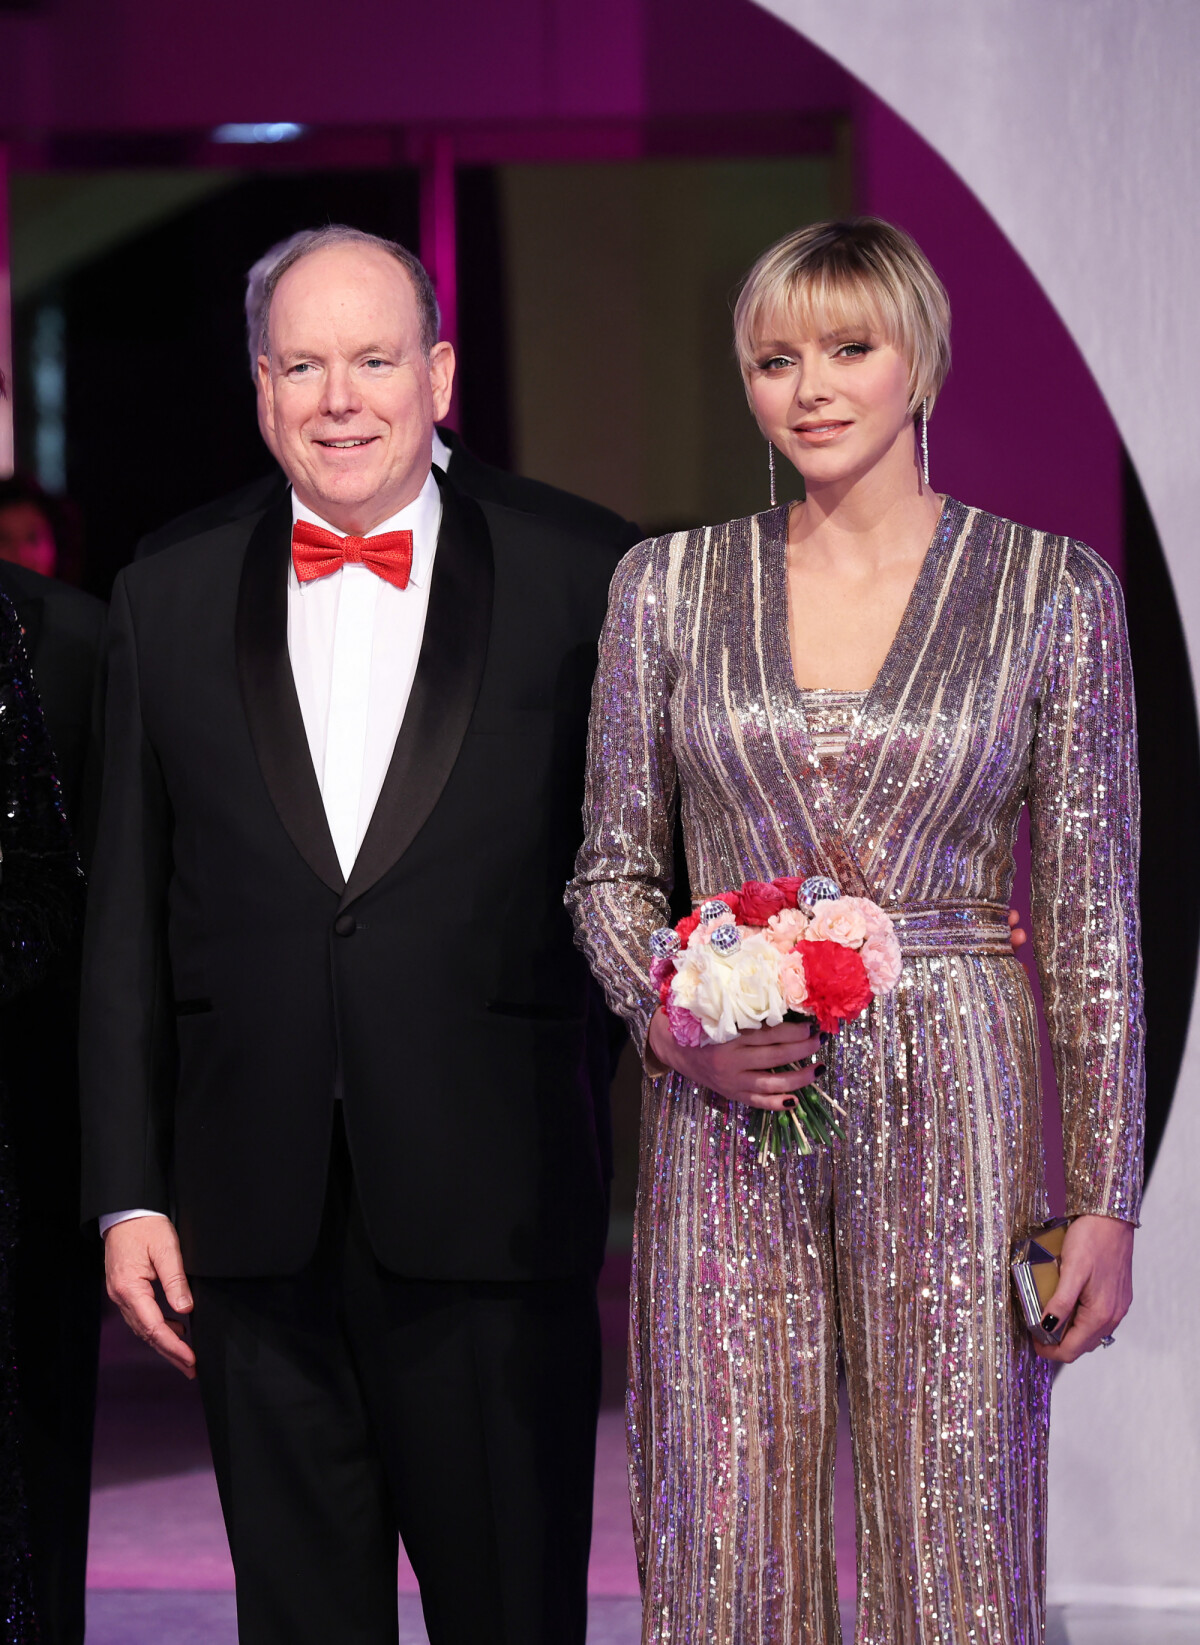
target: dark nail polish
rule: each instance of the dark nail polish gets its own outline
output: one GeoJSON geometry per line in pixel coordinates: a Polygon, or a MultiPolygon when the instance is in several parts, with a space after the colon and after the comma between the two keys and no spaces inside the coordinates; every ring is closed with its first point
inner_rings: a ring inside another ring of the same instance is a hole
{"type": "Polygon", "coordinates": [[[816,1063],[814,1066],[814,1075],[818,1077],[826,1071],[826,1064],[822,1063],[816,1063]]]}
{"type": "Polygon", "coordinates": [[[782,1106],[786,1109],[793,1109],[797,1106],[795,1097],[785,1097],[782,1106]]]}
{"type": "Polygon", "coordinates": [[[822,1045],[828,1043],[832,1036],[828,1031],[821,1031],[819,1038],[822,1045]]]}
{"type": "Polygon", "coordinates": [[[1059,1317],[1048,1313],[1043,1318],[1041,1322],[1043,1328],[1048,1332],[1053,1333],[1059,1324],[1059,1317]]]}

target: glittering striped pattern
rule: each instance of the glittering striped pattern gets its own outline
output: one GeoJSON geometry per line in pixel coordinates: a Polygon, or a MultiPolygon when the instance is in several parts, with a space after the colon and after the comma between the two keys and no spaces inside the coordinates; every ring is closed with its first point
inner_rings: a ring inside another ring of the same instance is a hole
{"type": "Polygon", "coordinates": [[[646,1645],[770,1645],[839,1640],[831,1515],[836,1349],[840,1333],[852,1408],[859,1513],[859,1645],[1031,1645],[1042,1638],[1044,1478],[1050,1380],[1015,1316],[1007,1267],[1012,1241],[1044,1213],[1036,1022],[1024,969],[1008,952],[1003,918],[1012,886],[1014,833],[1023,802],[1032,811],[1034,930],[1065,1114],[1069,1208],[1136,1219],[1140,1197],[1143,1034],[1136,879],[1138,820],[1132,694],[1119,588],[1089,549],[947,502],[900,629],[875,684],[856,707],[840,759],[822,761],[791,668],[787,631],[786,510],[646,543],[626,557],[614,582],[594,698],[585,842],[569,894],[581,947],[641,1044],[656,1003],[647,970],[648,933],[665,921],[677,798],[695,896],[784,872],[827,873],[896,916],[906,959],[901,985],[830,1046],[828,1078],[850,1111],[846,1142],[811,1159],[758,1165],[743,1110],[675,1077],[646,1082],[635,1247],[629,1406],[632,1495],[644,1589],[646,1645]]]}
{"type": "Polygon", "coordinates": [[[831,779],[853,733],[856,718],[865,701],[867,693],[860,691],[838,691],[823,689],[802,689],[799,694],[808,729],[813,756],[824,778],[831,779]]]}

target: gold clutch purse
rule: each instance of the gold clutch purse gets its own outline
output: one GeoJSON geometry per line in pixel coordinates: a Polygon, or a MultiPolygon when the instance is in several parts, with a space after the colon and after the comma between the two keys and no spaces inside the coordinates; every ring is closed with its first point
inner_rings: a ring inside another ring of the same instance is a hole
{"type": "Polygon", "coordinates": [[[1059,1320],[1051,1332],[1041,1324],[1049,1302],[1057,1286],[1064,1237],[1072,1219],[1059,1217],[1052,1219],[1034,1230],[1016,1245],[1011,1266],[1016,1291],[1028,1329],[1035,1340],[1045,1345],[1059,1345],[1070,1323],[1070,1318],[1059,1320]]]}

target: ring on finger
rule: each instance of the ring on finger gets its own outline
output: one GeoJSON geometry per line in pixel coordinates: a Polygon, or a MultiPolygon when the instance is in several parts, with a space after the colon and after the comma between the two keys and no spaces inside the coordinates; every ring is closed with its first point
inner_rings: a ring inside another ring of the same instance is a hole
{"type": "Polygon", "coordinates": [[[1110,1333],[1100,1339],[1100,1345],[1105,1348],[1113,1346],[1115,1342],[1115,1335],[1110,1333]]]}

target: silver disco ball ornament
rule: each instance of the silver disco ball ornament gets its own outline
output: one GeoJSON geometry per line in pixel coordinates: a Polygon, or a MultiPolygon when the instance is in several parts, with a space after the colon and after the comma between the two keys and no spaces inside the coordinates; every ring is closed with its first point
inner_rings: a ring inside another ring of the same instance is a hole
{"type": "Polygon", "coordinates": [[[719,953],[727,955],[733,953],[739,948],[741,940],[740,934],[735,924],[718,925],[713,931],[710,940],[711,947],[719,953]]]}
{"type": "Polygon", "coordinates": [[[822,901],[839,899],[842,895],[841,888],[835,880],[826,876],[812,876],[804,880],[799,889],[798,902],[810,908],[822,901]]]}
{"type": "Polygon", "coordinates": [[[723,919],[730,915],[731,911],[728,905],[724,901],[717,899],[712,899],[701,904],[699,910],[700,920],[707,925],[723,919]]]}
{"type": "Polygon", "coordinates": [[[658,959],[667,959],[673,957],[680,951],[681,943],[679,935],[673,928],[665,927],[654,930],[650,937],[649,946],[652,957],[658,959]]]}

